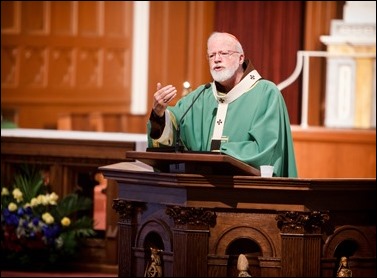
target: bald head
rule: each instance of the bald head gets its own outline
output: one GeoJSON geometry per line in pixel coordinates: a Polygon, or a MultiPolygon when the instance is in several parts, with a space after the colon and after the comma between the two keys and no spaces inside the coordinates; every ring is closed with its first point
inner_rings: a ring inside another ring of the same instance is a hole
{"type": "Polygon", "coordinates": [[[211,45],[216,44],[220,44],[226,46],[226,49],[233,49],[242,54],[244,54],[242,46],[238,40],[235,36],[229,33],[223,32],[213,32],[209,37],[207,43],[207,51],[211,50],[211,45]]]}

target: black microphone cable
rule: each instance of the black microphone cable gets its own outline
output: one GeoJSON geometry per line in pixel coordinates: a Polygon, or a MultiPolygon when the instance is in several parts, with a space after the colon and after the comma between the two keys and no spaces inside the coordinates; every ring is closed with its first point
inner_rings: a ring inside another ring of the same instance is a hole
{"type": "Polygon", "coordinates": [[[192,102],[190,106],[188,108],[184,113],[180,119],[177,126],[175,141],[175,152],[181,152],[183,151],[183,147],[180,136],[180,126],[184,117],[185,117],[188,112],[193,106],[193,105],[199,97],[206,89],[210,88],[211,84],[212,83],[207,83],[197,96],[195,98],[192,102]]]}

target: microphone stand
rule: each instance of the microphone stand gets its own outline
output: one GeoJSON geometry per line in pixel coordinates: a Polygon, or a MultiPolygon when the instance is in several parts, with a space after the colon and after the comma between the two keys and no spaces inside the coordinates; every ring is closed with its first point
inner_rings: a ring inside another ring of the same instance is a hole
{"type": "Polygon", "coordinates": [[[209,83],[207,83],[197,96],[195,98],[192,102],[191,104],[182,116],[179,121],[178,124],[176,131],[175,144],[175,152],[182,152],[184,149],[184,147],[183,147],[180,135],[180,126],[182,122],[183,119],[196,101],[199,97],[204,91],[204,90],[209,88],[212,85],[209,83]]]}
{"type": "Polygon", "coordinates": [[[176,137],[175,150],[176,154],[178,152],[183,152],[184,148],[181,141],[180,134],[180,124],[177,128],[176,133],[176,137]]]}

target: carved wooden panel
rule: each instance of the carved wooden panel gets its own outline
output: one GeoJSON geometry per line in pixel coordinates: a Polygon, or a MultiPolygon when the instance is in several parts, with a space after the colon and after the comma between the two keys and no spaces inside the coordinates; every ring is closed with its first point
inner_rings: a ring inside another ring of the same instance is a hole
{"type": "Polygon", "coordinates": [[[20,127],[35,128],[56,128],[59,114],[78,111],[85,112],[102,112],[111,111],[119,113],[127,113],[130,102],[132,47],[131,43],[133,3],[128,1],[2,1],[2,28],[1,63],[2,108],[18,108],[20,127]]]}
{"type": "Polygon", "coordinates": [[[49,77],[48,83],[52,87],[59,88],[63,88],[67,89],[72,88],[75,83],[75,78],[73,69],[75,52],[72,48],[66,47],[52,47],[50,52],[49,59],[51,67],[50,66],[49,74],[48,79],[49,77]]]}
{"type": "Polygon", "coordinates": [[[47,62],[47,51],[46,47],[42,46],[35,46],[27,45],[21,48],[20,66],[19,70],[20,74],[19,85],[20,90],[22,87],[31,88],[41,88],[46,87],[46,83],[47,74],[46,70],[47,62]]]}
{"type": "Polygon", "coordinates": [[[78,2],[72,1],[50,1],[51,25],[51,35],[59,35],[64,36],[73,35],[76,29],[74,25],[75,22],[74,19],[75,10],[78,2]]]}
{"type": "Polygon", "coordinates": [[[18,56],[19,49],[12,45],[8,45],[10,46],[6,46],[2,47],[1,52],[1,80],[2,88],[8,88],[15,87],[18,82],[17,77],[18,77],[16,69],[17,68],[18,60],[19,54],[18,56]]]}
{"type": "Polygon", "coordinates": [[[150,244],[164,250],[162,253],[173,257],[161,256],[164,276],[188,277],[237,277],[235,255],[246,254],[250,267],[250,272],[253,277],[334,277],[338,265],[337,261],[342,256],[349,256],[349,263],[355,277],[375,277],[375,194],[375,179],[269,179],[234,176],[228,179],[218,175],[175,174],[133,170],[132,164],[120,163],[100,168],[107,179],[117,181],[119,188],[119,199],[115,200],[114,207],[121,220],[118,225],[122,235],[119,239],[119,276],[125,277],[142,276],[149,257],[143,252],[150,244]],[[166,192],[163,196],[156,197],[156,192],[166,192]]]}
{"type": "Polygon", "coordinates": [[[47,35],[49,28],[49,13],[48,8],[49,4],[48,1],[21,1],[21,33],[25,35],[47,35]]]}

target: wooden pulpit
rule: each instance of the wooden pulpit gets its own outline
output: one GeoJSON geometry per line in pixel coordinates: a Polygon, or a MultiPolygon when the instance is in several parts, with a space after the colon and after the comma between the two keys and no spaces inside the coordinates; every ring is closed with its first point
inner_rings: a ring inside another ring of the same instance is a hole
{"type": "Polygon", "coordinates": [[[134,151],[126,151],[126,158],[138,160],[153,167],[157,171],[167,173],[180,173],[203,174],[232,175],[243,175],[260,176],[260,170],[257,169],[245,163],[230,156],[214,152],[174,152],[148,151],[144,152],[134,151]]]}
{"type": "Polygon", "coordinates": [[[341,256],[347,256],[354,276],[376,277],[376,222],[375,179],[302,179],[298,178],[260,177],[258,170],[222,154],[200,153],[172,153],[127,151],[126,158],[136,160],[99,167],[105,178],[115,180],[118,186],[118,198],[113,201],[113,208],[119,216],[118,255],[120,277],[142,277],[151,267],[151,250],[158,250],[159,275],[166,277],[238,277],[237,258],[242,253],[249,260],[249,275],[256,277],[334,277],[341,256]]]}

